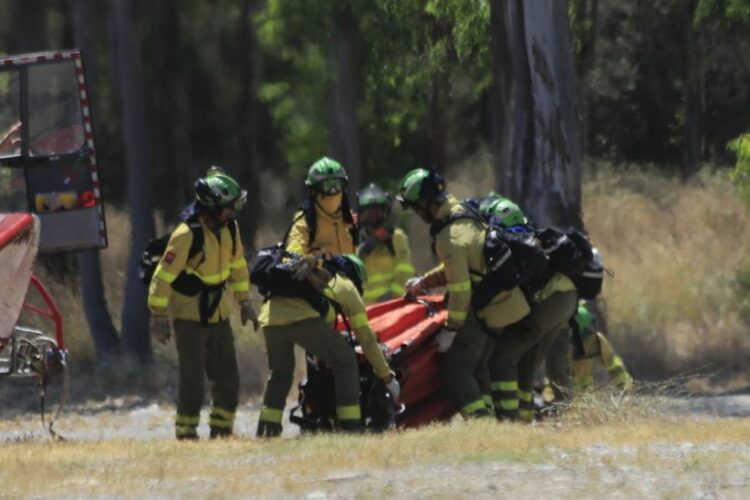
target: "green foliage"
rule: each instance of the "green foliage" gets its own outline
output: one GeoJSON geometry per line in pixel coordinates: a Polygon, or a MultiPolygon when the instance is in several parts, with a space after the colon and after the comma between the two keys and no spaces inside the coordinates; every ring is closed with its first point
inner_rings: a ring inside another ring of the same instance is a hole
{"type": "Polygon", "coordinates": [[[727,148],[736,154],[737,160],[735,168],[731,175],[732,180],[739,190],[742,198],[746,203],[750,204],[750,134],[743,134],[729,143],[727,148]]]}

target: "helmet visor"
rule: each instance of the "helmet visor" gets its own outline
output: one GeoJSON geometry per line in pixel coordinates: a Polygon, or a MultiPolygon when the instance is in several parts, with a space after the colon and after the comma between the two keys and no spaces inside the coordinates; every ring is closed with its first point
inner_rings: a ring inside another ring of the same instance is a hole
{"type": "Polygon", "coordinates": [[[342,192],[344,187],[344,183],[343,179],[337,178],[331,179],[325,179],[319,182],[315,185],[314,189],[318,192],[325,195],[332,195],[337,194],[342,192]]]}

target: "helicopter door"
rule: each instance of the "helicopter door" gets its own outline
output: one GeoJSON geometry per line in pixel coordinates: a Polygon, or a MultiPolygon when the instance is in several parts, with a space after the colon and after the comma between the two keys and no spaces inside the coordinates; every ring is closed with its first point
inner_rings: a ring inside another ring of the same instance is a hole
{"type": "Polygon", "coordinates": [[[21,211],[36,213],[41,223],[39,252],[44,253],[102,248],[107,246],[106,228],[95,154],[95,146],[85,79],[80,53],[73,50],[14,56],[0,60],[0,212],[21,211]]]}

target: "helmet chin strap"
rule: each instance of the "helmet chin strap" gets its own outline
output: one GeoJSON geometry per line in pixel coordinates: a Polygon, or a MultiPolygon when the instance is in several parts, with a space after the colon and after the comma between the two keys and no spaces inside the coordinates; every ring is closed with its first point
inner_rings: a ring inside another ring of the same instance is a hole
{"type": "Polygon", "coordinates": [[[216,229],[220,228],[225,227],[228,221],[223,221],[218,218],[218,214],[224,209],[222,208],[217,208],[215,209],[210,209],[203,212],[204,217],[204,221],[210,229],[216,229]]]}

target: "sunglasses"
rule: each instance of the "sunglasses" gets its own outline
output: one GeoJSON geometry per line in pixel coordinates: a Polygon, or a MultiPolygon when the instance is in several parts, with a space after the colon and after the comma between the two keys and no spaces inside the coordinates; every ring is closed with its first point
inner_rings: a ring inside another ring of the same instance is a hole
{"type": "Polygon", "coordinates": [[[327,195],[332,195],[337,194],[342,192],[344,187],[344,181],[341,179],[326,179],[319,182],[315,185],[315,191],[322,194],[327,195]]]}

